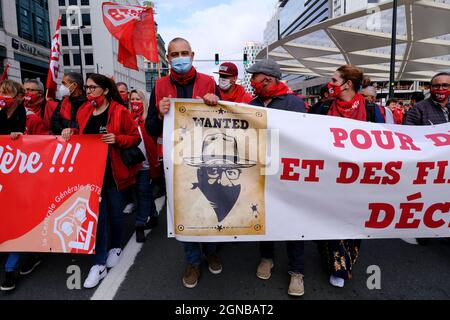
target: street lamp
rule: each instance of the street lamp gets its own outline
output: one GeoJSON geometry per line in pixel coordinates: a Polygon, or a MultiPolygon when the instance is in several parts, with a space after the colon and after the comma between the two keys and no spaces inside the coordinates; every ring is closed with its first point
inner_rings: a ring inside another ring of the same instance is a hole
{"type": "Polygon", "coordinates": [[[78,29],[79,43],[79,47],[80,63],[80,69],[83,80],[84,78],[83,68],[82,55],[81,38],[81,29],[85,29],[87,27],[83,26],[80,26],[78,29]]]}
{"type": "Polygon", "coordinates": [[[389,98],[394,98],[394,87],[395,75],[396,53],[396,46],[397,24],[397,0],[393,0],[392,20],[391,49],[390,73],[389,86],[389,98]]]}

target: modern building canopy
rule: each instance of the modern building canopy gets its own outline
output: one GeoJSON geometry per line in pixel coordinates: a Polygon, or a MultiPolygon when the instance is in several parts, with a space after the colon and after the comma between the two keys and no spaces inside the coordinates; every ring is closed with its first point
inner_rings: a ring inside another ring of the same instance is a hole
{"type": "MultiPolygon", "coordinates": [[[[285,75],[323,76],[328,77],[340,66],[344,64],[353,64],[363,69],[365,74],[375,81],[389,80],[392,24],[392,13],[393,1],[386,1],[364,10],[353,12],[312,26],[290,35],[264,48],[258,55],[257,59],[264,59],[268,56],[279,63],[285,75]]],[[[396,63],[396,81],[405,80],[428,81],[437,72],[450,70],[450,0],[398,0],[396,63]]]]}

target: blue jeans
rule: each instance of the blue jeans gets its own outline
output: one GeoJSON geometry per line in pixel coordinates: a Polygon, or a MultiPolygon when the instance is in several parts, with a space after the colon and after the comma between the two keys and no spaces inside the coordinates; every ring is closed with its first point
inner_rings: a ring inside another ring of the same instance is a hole
{"type": "Polygon", "coordinates": [[[200,266],[202,259],[202,252],[206,257],[216,254],[217,247],[216,243],[209,243],[187,242],[183,242],[187,263],[196,266],[200,266]]]}
{"type": "MultiPolygon", "coordinates": [[[[304,241],[286,241],[286,245],[288,257],[288,270],[289,274],[296,273],[304,274],[304,241]]],[[[260,242],[260,249],[261,257],[267,259],[274,259],[274,242],[260,242]]]]}
{"type": "Polygon", "coordinates": [[[111,248],[122,248],[124,231],[124,217],[123,210],[126,204],[124,192],[118,191],[116,187],[107,187],[103,188],[101,196],[102,200],[100,203],[99,217],[97,229],[96,246],[96,253],[94,257],[94,265],[106,265],[108,250],[108,226],[111,230],[111,248]]]}
{"type": "Polygon", "coordinates": [[[157,215],[155,203],[153,197],[153,184],[151,183],[150,172],[149,170],[142,170],[138,172],[136,186],[137,205],[136,226],[144,226],[150,216],[155,216],[157,215]]]}
{"type": "Polygon", "coordinates": [[[19,253],[10,253],[8,256],[5,266],[5,272],[11,272],[18,271],[21,254],[19,253]]]}

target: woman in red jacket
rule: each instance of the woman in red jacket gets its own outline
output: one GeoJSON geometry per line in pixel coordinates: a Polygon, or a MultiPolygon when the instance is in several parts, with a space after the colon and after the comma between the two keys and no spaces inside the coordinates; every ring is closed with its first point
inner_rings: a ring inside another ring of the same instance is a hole
{"type": "Polygon", "coordinates": [[[77,122],[79,129],[65,129],[62,133],[63,138],[68,141],[71,135],[78,132],[82,134],[102,134],[101,140],[109,146],[108,156],[102,191],[97,230],[96,251],[94,258],[94,265],[91,269],[89,275],[84,284],[84,288],[95,288],[107,274],[107,268],[111,268],[118,264],[122,251],[124,227],[124,216],[122,212],[125,206],[125,198],[123,192],[126,188],[135,184],[137,172],[140,168],[140,164],[130,168],[125,165],[121,157],[121,149],[125,149],[138,146],[140,142],[140,135],[136,124],[129,112],[124,106],[115,84],[112,80],[105,76],[98,74],[91,74],[87,80],[85,87],[90,103],[83,106],[77,113],[77,122]],[[108,234],[108,223],[111,228],[110,237],[112,249],[107,254],[108,234]]]}
{"type": "Polygon", "coordinates": [[[162,170],[158,156],[158,148],[156,138],[149,136],[145,129],[145,122],[148,112],[148,106],[144,92],[137,90],[132,90],[130,97],[130,107],[132,116],[138,125],[139,130],[142,140],[139,147],[142,150],[146,157],[142,167],[137,176],[136,191],[137,206],[136,225],[136,240],[139,244],[145,242],[145,235],[144,231],[156,227],[158,223],[158,215],[153,196],[153,186],[152,179],[161,177],[161,170],[162,170]]]}

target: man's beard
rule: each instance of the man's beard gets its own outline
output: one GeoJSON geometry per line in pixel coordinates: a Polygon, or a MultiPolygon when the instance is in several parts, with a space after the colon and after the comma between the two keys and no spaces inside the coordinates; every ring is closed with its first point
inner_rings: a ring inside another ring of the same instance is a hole
{"type": "Polygon", "coordinates": [[[202,173],[200,168],[197,173],[199,183],[193,183],[193,189],[199,188],[203,194],[210,203],[216,214],[219,223],[225,219],[236,203],[241,191],[241,185],[229,186],[224,186],[216,182],[211,185],[208,181],[208,175],[202,173]]]}

